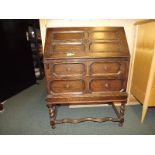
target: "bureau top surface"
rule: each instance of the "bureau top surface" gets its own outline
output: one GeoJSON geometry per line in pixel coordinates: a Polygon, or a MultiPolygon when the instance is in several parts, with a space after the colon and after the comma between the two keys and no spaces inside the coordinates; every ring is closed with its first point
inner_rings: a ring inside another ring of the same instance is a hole
{"type": "Polygon", "coordinates": [[[95,58],[100,57],[98,58],[105,57],[129,57],[129,51],[126,37],[125,32],[123,27],[63,27],[61,28],[47,28],[46,33],[46,39],[45,44],[44,57],[45,59],[66,58],[95,58]]]}

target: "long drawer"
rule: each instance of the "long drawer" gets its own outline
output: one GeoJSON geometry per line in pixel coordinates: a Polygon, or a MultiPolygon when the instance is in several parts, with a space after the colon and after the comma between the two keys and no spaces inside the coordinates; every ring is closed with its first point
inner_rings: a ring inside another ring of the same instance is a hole
{"type": "Polygon", "coordinates": [[[50,78],[56,78],[75,77],[80,77],[89,76],[96,77],[100,76],[105,77],[111,77],[119,79],[125,79],[127,71],[127,68],[126,61],[110,60],[101,60],[103,59],[98,60],[84,59],[85,60],[74,59],[70,60],[59,60],[49,61],[45,63],[48,64],[48,68],[46,68],[47,76],[50,78]]]}
{"type": "Polygon", "coordinates": [[[124,92],[126,88],[125,87],[125,81],[120,79],[105,79],[99,78],[101,79],[96,79],[88,78],[87,80],[83,79],[61,80],[52,80],[48,82],[49,89],[51,94],[69,94],[67,93],[76,94],[83,94],[94,93],[98,93],[119,92],[124,92]]]}

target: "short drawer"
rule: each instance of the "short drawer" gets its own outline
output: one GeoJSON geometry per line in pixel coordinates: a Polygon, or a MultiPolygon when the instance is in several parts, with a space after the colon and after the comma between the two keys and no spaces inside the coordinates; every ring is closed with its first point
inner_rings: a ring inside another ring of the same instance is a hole
{"type": "Polygon", "coordinates": [[[112,80],[98,79],[95,79],[91,80],[89,85],[90,87],[91,92],[100,92],[115,91],[123,91],[123,81],[121,80],[112,80]]]}
{"type": "Polygon", "coordinates": [[[60,64],[54,64],[53,67],[53,74],[56,76],[79,76],[84,74],[85,72],[85,68],[84,64],[80,63],[62,63],[60,64]]]}
{"type": "Polygon", "coordinates": [[[114,75],[122,73],[123,70],[122,65],[124,65],[118,62],[93,62],[90,66],[90,74],[93,75],[103,75],[110,74],[114,74],[114,75]]]}
{"type": "Polygon", "coordinates": [[[50,89],[52,92],[53,93],[63,93],[61,94],[66,93],[72,93],[70,94],[74,93],[72,94],[77,93],[82,93],[84,91],[85,87],[84,81],[82,80],[54,80],[50,82],[49,85],[50,89]]]}

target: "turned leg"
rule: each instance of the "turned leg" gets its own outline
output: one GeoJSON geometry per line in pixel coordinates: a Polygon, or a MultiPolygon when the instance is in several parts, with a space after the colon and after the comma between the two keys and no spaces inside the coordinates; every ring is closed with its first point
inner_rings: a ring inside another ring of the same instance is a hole
{"type": "Polygon", "coordinates": [[[56,110],[56,106],[54,105],[49,105],[51,106],[48,105],[49,112],[50,118],[50,124],[53,129],[55,128],[55,124],[56,110]]]}
{"type": "Polygon", "coordinates": [[[125,102],[122,102],[120,108],[120,118],[119,116],[120,120],[119,125],[120,127],[123,126],[124,121],[124,117],[125,107],[125,102]]]}

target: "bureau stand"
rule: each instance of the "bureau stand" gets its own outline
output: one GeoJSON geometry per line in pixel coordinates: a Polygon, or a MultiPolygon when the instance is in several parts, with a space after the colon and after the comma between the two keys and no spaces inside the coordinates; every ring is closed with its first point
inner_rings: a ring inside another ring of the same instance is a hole
{"type": "Polygon", "coordinates": [[[68,123],[78,123],[87,121],[100,122],[110,121],[115,122],[119,122],[119,125],[122,126],[124,121],[124,116],[125,106],[127,99],[127,94],[126,89],[128,76],[129,60],[130,59],[128,46],[125,34],[124,27],[64,27],[60,28],[48,28],[46,32],[46,37],[44,55],[44,63],[46,82],[47,91],[48,93],[46,98],[47,104],[49,111],[51,128],[55,128],[55,124],[68,123]],[[56,105],[77,105],[102,104],[104,103],[109,103],[113,108],[116,114],[116,118],[111,117],[99,118],[88,117],[82,118],[66,118],[59,120],[56,119],[56,105]],[[119,111],[113,104],[117,102],[121,103],[119,111]]]}
{"type": "Polygon", "coordinates": [[[125,102],[122,102],[120,106],[120,110],[118,112],[118,110],[114,104],[113,103],[109,103],[107,104],[111,105],[117,117],[118,118],[109,117],[99,118],[91,117],[75,118],[77,119],[73,118],[67,118],[56,120],[56,110],[57,112],[56,106],[58,105],[55,105],[47,104],[47,106],[49,110],[50,120],[50,124],[53,129],[55,128],[55,124],[70,123],[77,123],[89,121],[102,123],[103,122],[110,121],[115,122],[119,122],[119,125],[120,127],[123,126],[124,120],[125,104],[125,102]]]}

